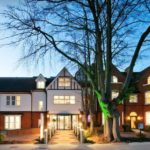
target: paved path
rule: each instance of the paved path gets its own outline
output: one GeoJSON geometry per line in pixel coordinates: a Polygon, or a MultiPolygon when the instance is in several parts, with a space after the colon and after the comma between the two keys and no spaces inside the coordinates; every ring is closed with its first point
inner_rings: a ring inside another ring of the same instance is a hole
{"type": "Polygon", "coordinates": [[[79,142],[73,132],[73,130],[57,130],[56,132],[50,141],[49,144],[79,144],[79,142]]]}
{"type": "Polygon", "coordinates": [[[119,143],[121,144],[81,144],[83,145],[79,144],[75,145],[76,144],[58,144],[54,145],[38,144],[8,144],[6,145],[0,144],[0,150],[150,150],[150,143],[132,143],[128,144],[124,143],[119,143]]]}

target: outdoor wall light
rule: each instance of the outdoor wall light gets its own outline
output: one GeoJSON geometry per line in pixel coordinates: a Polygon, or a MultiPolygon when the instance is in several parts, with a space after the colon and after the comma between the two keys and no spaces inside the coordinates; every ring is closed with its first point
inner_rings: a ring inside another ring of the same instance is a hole
{"type": "Polygon", "coordinates": [[[47,118],[51,117],[49,116],[51,115],[47,114],[47,118]]]}
{"type": "Polygon", "coordinates": [[[142,120],[144,118],[140,116],[139,117],[138,115],[137,120],[142,120]]]}
{"type": "Polygon", "coordinates": [[[126,120],[130,120],[130,116],[128,116],[127,115],[126,120]]]}
{"type": "Polygon", "coordinates": [[[79,118],[82,118],[82,115],[80,113],[79,118]]]}

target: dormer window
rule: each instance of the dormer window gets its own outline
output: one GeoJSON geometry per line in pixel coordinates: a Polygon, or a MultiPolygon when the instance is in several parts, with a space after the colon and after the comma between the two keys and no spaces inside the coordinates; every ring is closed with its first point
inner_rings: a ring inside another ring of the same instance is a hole
{"type": "Polygon", "coordinates": [[[118,82],[118,78],[116,76],[112,76],[112,83],[117,83],[118,82]]]}
{"type": "Polygon", "coordinates": [[[59,77],[58,83],[59,81],[59,86],[60,86],[63,87],[61,86],[65,87],[69,87],[71,83],[70,78],[68,77],[59,77]]]}
{"type": "Polygon", "coordinates": [[[36,85],[37,89],[44,89],[45,87],[45,83],[46,81],[43,75],[41,74],[36,78],[35,82],[36,80],[36,85]]]}
{"type": "Polygon", "coordinates": [[[150,75],[147,79],[147,84],[150,84],[150,75]]]}
{"type": "Polygon", "coordinates": [[[45,82],[43,81],[37,81],[37,88],[40,89],[44,89],[45,87],[45,82]]]}

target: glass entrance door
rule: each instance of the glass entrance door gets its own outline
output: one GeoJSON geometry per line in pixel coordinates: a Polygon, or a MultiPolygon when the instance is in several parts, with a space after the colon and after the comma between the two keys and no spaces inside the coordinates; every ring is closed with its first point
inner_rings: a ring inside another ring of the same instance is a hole
{"type": "Polygon", "coordinates": [[[58,115],[58,129],[62,130],[67,129],[71,129],[71,115],[58,115]]]}

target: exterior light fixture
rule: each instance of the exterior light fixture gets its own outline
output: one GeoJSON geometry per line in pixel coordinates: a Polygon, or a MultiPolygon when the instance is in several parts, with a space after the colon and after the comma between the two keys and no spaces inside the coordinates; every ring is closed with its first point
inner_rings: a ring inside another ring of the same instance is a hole
{"type": "Polygon", "coordinates": [[[127,115],[126,120],[130,120],[130,116],[128,116],[127,115]]]}
{"type": "Polygon", "coordinates": [[[137,120],[142,120],[143,119],[140,115],[139,117],[138,115],[137,120]]]}

